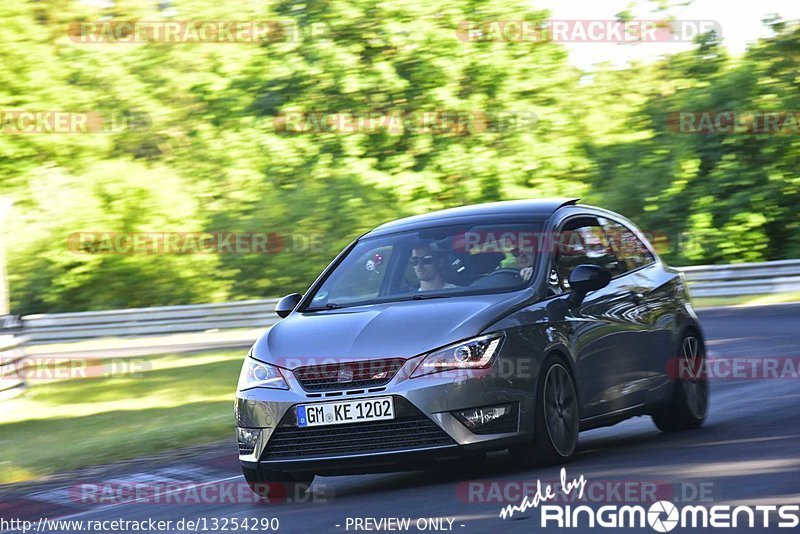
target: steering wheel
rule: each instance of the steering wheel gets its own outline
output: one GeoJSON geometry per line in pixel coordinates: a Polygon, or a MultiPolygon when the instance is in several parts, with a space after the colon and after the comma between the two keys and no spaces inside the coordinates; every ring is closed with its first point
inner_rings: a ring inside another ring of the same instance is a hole
{"type": "Polygon", "coordinates": [[[520,277],[518,269],[506,268],[502,268],[491,272],[472,283],[471,286],[478,286],[485,285],[489,280],[493,278],[497,280],[501,277],[513,277],[515,282],[519,281],[520,277]]]}
{"type": "Polygon", "coordinates": [[[497,269],[488,274],[487,277],[496,275],[501,274],[505,274],[519,276],[519,271],[518,269],[510,268],[500,268],[502,269],[497,269]]]}

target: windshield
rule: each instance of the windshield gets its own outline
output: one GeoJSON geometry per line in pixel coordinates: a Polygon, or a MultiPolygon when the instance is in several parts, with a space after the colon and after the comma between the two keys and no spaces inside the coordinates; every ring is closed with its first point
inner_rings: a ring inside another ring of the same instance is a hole
{"type": "Polygon", "coordinates": [[[306,311],[334,308],[385,301],[448,297],[462,294],[511,291],[525,287],[534,275],[534,258],[542,222],[526,222],[515,224],[494,224],[446,226],[399,233],[360,240],[327,277],[314,293],[306,311]]]}

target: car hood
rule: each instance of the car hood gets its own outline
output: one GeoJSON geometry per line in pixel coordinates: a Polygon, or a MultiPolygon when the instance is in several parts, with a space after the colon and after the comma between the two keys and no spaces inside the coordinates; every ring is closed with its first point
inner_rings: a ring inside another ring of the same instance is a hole
{"type": "Polygon", "coordinates": [[[252,349],[256,358],[289,369],[307,365],[386,358],[410,358],[451,343],[478,335],[514,304],[513,294],[450,297],[417,301],[395,302],[308,313],[294,312],[274,326],[259,338],[252,349]]]}

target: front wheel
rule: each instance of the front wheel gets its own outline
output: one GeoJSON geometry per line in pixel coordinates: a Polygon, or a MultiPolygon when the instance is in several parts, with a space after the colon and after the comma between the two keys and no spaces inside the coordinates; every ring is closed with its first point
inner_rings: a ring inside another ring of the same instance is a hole
{"type": "Polygon", "coordinates": [[[550,465],[568,462],[572,457],[577,447],[579,427],[579,413],[577,393],[572,375],[560,359],[554,357],[548,359],[543,366],[538,383],[535,417],[534,437],[531,443],[515,447],[510,452],[528,465],[550,465]]]}
{"type": "Polygon", "coordinates": [[[270,471],[248,468],[243,466],[242,471],[247,484],[254,493],[270,502],[278,502],[298,500],[308,489],[314,480],[314,474],[301,474],[270,471]]]}
{"type": "Polygon", "coordinates": [[[704,343],[694,333],[690,332],[683,337],[680,347],[680,351],[675,361],[677,365],[673,369],[675,376],[675,382],[672,397],[666,405],[660,408],[652,414],[653,421],[662,432],[671,432],[694,429],[702,425],[706,417],[709,401],[709,394],[707,364],[704,343]]]}

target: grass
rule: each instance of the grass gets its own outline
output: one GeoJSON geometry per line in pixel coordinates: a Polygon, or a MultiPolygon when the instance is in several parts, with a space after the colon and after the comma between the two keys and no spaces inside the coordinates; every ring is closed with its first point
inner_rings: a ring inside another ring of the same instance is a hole
{"type": "Polygon", "coordinates": [[[33,383],[23,396],[0,403],[0,484],[27,480],[62,471],[147,455],[186,446],[206,443],[234,437],[233,397],[243,354],[239,349],[218,352],[183,356],[165,355],[137,359],[137,374],[133,376],[85,378],[33,383]]]}
{"type": "Polygon", "coordinates": [[[800,302],[800,292],[788,292],[786,293],[759,295],[749,295],[726,297],[719,297],[693,298],[692,301],[694,306],[698,308],[725,306],[749,306],[768,305],[795,302],[800,302]]]}

